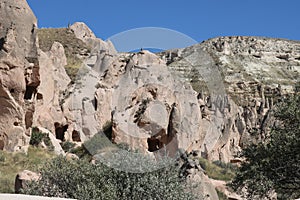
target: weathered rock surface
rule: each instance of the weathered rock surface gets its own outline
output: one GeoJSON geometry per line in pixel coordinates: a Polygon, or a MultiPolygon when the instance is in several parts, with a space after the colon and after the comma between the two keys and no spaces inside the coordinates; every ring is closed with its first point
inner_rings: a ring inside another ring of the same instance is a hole
{"type": "Polygon", "coordinates": [[[1,21],[0,26],[0,149],[10,151],[26,151],[29,143],[30,134],[34,109],[34,106],[30,100],[36,95],[36,89],[40,83],[39,74],[39,65],[37,59],[36,28],[36,19],[26,1],[20,1],[0,0],[0,17],[1,21]]]}
{"type": "Polygon", "coordinates": [[[216,189],[207,175],[205,175],[204,171],[201,167],[200,163],[199,162],[199,158],[201,155],[197,152],[199,151],[193,151],[190,153],[183,153],[180,158],[181,164],[181,170],[182,176],[186,177],[187,183],[190,184],[191,189],[194,195],[195,194],[196,195],[196,199],[203,200],[203,199],[212,200],[219,200],[218,195],[216,191],[216,189]]]}
{"type": "Polygon", "coordinates": [[[67,63],[65,55],[63,46],[59,43],[55,42],[52,46],[51,51],[45,52],[39,50],[39,55],[40,75],[41,82],[37,90],[37,96],[35,100],[35,111],[33,119],[33,126],[41,127],[45,128],[49,130],[54,134],[56,133],[56,137],[63,140],[60,135],[64,133],[59,133],[59,128],[62,127],[67,126],[67,121],[61,108],[62,100],[62,95],[67,89],[70,82],[70,79],[66,73],[64,67],[67,63]]]}

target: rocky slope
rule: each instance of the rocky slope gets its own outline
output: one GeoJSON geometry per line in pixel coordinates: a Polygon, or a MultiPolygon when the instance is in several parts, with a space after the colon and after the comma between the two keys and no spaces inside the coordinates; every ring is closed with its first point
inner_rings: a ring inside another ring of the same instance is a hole
{"type": "Polygon", "coordinates": [[[191,83],[194,89],[198,92],[199,106],[202,107],[202,118],[203,116],[214,130],[209,132],[209,129],[202,128],[205,138],[199,147],[206,155],[210,160],[219,160],[227,162],[236,161],[233,157],[243,146],[264,138],[268,132],[268,124],[272,124],[271,111],[274,104],[282,99],[286,95],[299,91],[300,55],[300,43],[296,41],[291,41],[279,39],[252,37],[222,37],[220,38],[214,38],[189,48],[165,52],[159,55],[166,60],[170,69],[174,71],[180,79],[191,83]]]}

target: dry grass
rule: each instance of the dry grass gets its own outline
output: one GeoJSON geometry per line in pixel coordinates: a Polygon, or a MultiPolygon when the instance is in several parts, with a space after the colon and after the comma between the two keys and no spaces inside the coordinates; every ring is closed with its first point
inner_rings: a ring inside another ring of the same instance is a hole
{"type": "Polygon", "coordinates": [[[44,149],[32,147],[30,147],[27,154],[21,153],[10,153],[2,151],[0,151],[0,193],[14,193],[14,186],[15,178],[18,172],[20,172],[26,169],[29,170],[35,171],[46,161],[56,156],[52,153],[44,149]]]}
{"type": "Polygon", "coordinates": [[[47,28],[43,29],[39,29],[38,31],[39,45],[42,51],[49,51],[51,48],[54,42],[58,42],[62,44],[64,46],[65,52],[67,59],[67,64],[65,67],[67,73],[73,82],[74,82],[78,71],[82,64],[82,60],[78,57],[87,57],[90,52],[91,48],[84,43],[84,42],[77,38],[76,37],[72,30],[67,28],[47,28]]]}

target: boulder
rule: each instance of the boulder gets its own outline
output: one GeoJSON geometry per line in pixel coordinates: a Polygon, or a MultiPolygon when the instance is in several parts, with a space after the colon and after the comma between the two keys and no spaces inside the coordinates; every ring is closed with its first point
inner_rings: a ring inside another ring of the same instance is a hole
{"type": "Polygon", "coordinates": [[[36,181],[40,179],[40,175],[39,174],[28,170],[24,170],[24,171],[18,173],[15,180],[15,192],[18,193],[20,192],[20,190],[26,187],[26,183],[27,184],[31,181],[36,181]]]}

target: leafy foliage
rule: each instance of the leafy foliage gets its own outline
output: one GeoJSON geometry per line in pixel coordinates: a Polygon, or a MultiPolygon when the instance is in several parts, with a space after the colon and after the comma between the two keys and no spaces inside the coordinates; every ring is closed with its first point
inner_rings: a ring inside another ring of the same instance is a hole
{"type": "Polygon", "coordinates": [[[31,182],[23,192],[27,194],[35,195],[63,197],[81,199],[79,200],[92,199],[128,199],[132,200],[137,199],[170,199],[174,200],[178,199],[193,199],[192,195],[187,192],[183,180],[179,178],[178,173],[179,168],[174,165],[168,165],[165,167],[155,171],[147,173],[131,173],[124,171],[119,171],[101,163],[94,165],[81,160],[67,160],[63,157],[59,157],[54,159],[42,168],[41,171],[42,178],[37,182],[31,182]]]}
{"type": "Polygon", "coordinates": [[[47,146],[49,150],[54,150],[54,148],[53,144],[52,144],[48,134],[47,133],[43,133],[38,130],[38,128],[34,127],[33,126],[30,140],[29,145],[30,143],[30,145],[38,147],[43,141],[46,146],[47,146]]]}
{"type": "Polygon", "coordinates": [[[278,199],[285,199],[300,198],[300,105],[300,95],[290,98],[279,104],[275,110],[274,115],[277,120],[271,132],[270,137],[266,143],[262,142],[256,145],[251,145],[242,151],[242,156],[246,158],[239,170],[231,185],[235,190],[239,190],[243,188],[247,189],[248,198],[253,198],[254,196],[265,197],[274,189],[278,195],[278,199]]]}

